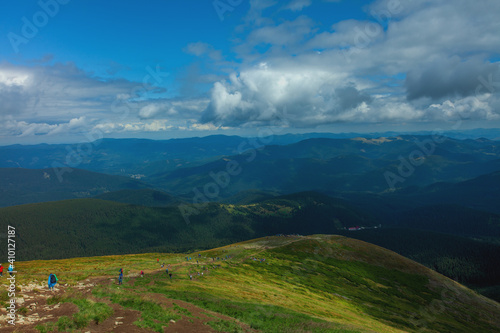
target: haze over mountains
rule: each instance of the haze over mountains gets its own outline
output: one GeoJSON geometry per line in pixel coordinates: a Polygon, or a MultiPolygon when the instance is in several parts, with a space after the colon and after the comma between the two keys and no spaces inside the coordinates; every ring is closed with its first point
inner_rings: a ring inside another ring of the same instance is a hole
{"type": "MultiPolygon", "coordinates": [[[[216,175],[223,177],[228,164],[234,164],[236,177],[232,176],[227,185],[224,178],[217,194],[218,199],[232,196],[244,191],[257,189],[277,193],[291,193],[301,191],[316,190],[332,194],[347,192],[361,192],[380,193],[413,186],[424,187],[440,182],[459,182],[468,180],[500,170],[499,148],[498,141],[479,139],[460,140],[431,136],[399,136],[380,139],[353,138],[347,139],[312,138],[296,142],[301,136],[285,136],[273,138],[252,138],[215,136],[211,137],[160,141],[128,139],[118,140],[104,140],[84,145],[58,145],[10,146],[0,147],[0,166],[7,168],[50,169],[41,174],[17,170],[21,182],[14,182],[19,190],[26,186],[35,186],[29,191],[36,192],[36,186],[47,183],[46,192],[58,192],[53,200],[90,196],[116,190],[149,187],[178,196],[193,197],[192,188],[201,188],[215,181],[216,175]],[[125,176],[131,180],[115,178],[101,179],[91,173],[83,173],[75,169],[83,169],[104,174],[125,176]],[[89,188],[88,194],[66,185],[79,181],[89,188]],[[64,195],[65,186],[69,189],[64,195]],[[40,181],[33,181],[38,176],[40,181]]],[[[7,191],[13,170],[5,170],[2,174],[2,189],[7,191]]],[[[28,203],[36,201],[13,199],[17,194],[11,194],[10,202],[28,203]]],[[[1,207],[12,203],[0,202],[1,207]]]]}
{"type": "MultiPolygon", "coordinates": [[[[133,139],[103,139],[96,141],[77,144],[60,144],[14,145],[0,146],[0,167],[5,168],[15,167],[40,169],[63,165],[100,172],[118,174],[129,174],[141,171],[150,174],[171,170],[188,163],[208,161],[219,156],[229,156],[239,154],[248,149],[260,147],[264,145],[287,145],[314,138],[333,139],[396,137],[402,134],[395,132],[386,132],[369,134],[347,133],[340,134],[328,133],[285,134],[250,138],[245,137],[216,135],[192,138],[163,140],[133,139]]],[[[492,140],[500,140],[500,130],[494,129],[480,129],[467,131],[439,133],[447,137],[463,140],[485,138],[492,140]]],[[[436,133],[430,132],[418,132],[407,135],[432,137],[436,133]]]]}

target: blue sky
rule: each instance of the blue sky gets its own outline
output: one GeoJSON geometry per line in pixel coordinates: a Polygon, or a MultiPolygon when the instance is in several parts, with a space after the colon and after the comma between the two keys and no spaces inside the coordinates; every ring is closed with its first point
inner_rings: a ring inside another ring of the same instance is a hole
{"type": "Polygon", "coordinates": [[[141,137],[158,139],[219,134],[257,135],[261,133],[326,131],[341,132],[357,132],[459,129],[482,127],[500,127],[500,73],[498,60],[500,56],[500,25],[496,16],[500,11],[500,2],[492,0],[471,1],[461,0],[379,0],[375,1],[291,0],[150,1],[142,3],[130,1],[104,1],[44,0],[20,2],[8,1],[0,5],[0,144],[85,141],[92,137],[141,137]]]}

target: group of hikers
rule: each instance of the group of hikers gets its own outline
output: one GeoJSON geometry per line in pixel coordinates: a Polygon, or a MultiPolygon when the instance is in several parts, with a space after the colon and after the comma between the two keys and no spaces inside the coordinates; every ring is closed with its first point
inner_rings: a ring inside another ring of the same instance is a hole
{"type": "MultiPolygon", "coordinates": [[[[58,281],[56,274],[50,273],[48,279],[48,286],[49,290],[55,290],[54,288],[58,281]]],[[[123,268],[119,269],[118,283],[120,286],[123,282],[123,268]]],[[[171,281],[172,278],[172,274],[169,270],[170,264],[169,264],[165,271],[169,277],[171,281]]],[[[212,258],[213,261],[218,260],[226,260],[231,258],[231,256],[227,256],[224,258],[212,258]]],[[[12,277],[13,271],[13,266],[9,264],[8,272],[12,277]]],[[[0,277],[2,277],[4,268],[0,263],[0,277]]],[[[144,276],[144,271],[140,270],[140,275],[142,279],[144,276]]],[[[187,262],[193,259],[190,257],[186,257],[187,262]]],[[[166,264],[162,262],[161,266],[162,270],[166,264]]],[[[202,254],[198,254],[198,258],[200,258],[202,254]]],[[[191,281],[193,277],[190,273],[190,276],[191,281]]],[[[157,263],[159,263],[159,259],[157,259],[157,263]]],[[[200,275],[199,271],[197,275],[200,275]]],[[[203,277],[203,272],[201,274],[203,277]]],[[[197,262],[198,264],[198,259],[197,262]]]]}
{"type": "MultiPolygon", "coordinates": [[[[120,268],[119,270],[118,283],[120,286],[123,282],[123,268],[120,268]]],[[[170,264],[168,264],[165,270],[166,273],[169,277],[171,281],[172,278],[172,274],[169,270],[170,264]]],[[[143,278],[145,274],[143,270],[141,270],[140,273],[140,277],[143,278]]],[[[161,266],[162,270],[165,266],[165,263],[162,263],[161,266]]],[[[159,258],[157,258],[157,262],[159,265],[159,258]]]]}
{"type": "MultiPolygon", "coordinates": [[[[123,268],[120,268],[119,273],[118,284],[120,284],[120,286],[123,282],[123,268]]],[[[140,273],[141,278],[145,277],[144,276],[144,272],[142,269],[140,273]]]]}
{"type": "Polygon", "coordinates": [[[254,261],[259,261],[261,263],[266,261],[266,259],[264,258],[259,258],[251,257],[250,259],[254,261]]]}
{"type": "MultiPolygon", "coordinates": [[[[119,273],[118,283],[120,286],[123,282],[123,268],[120,268],[119,273]]],[[[140,273],[141,278],[145,277],[144,276],[144,272],[142,269],[140,273]]]]}
{"type": "MultiPolygon", "coordinates": [[[[172,277],[172,273],[170,272],[169,271],[169,267],[172,265],[168,264],[165,270],[166,273],[169,277],[171,281],[172,277]]],[[[165,268],[165,263],[163,262],[160,267],[161,267],[161,269],[165,268]]],[[[157,262],[159,265],[159,258],[157,258],[157,262]]]]}

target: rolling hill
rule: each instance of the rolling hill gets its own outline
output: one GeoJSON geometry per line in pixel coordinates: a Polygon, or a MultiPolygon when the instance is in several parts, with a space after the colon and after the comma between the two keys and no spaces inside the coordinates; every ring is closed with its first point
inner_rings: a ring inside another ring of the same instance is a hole
{"type": "Polygon", "coordinates": [[[305,135],[288,135],[263,138],[244,138],[236,136],[213,136],[198,138],[163,140],[125,139],[104,139],[87,144],[22,146],[18,145],[0,147],[0,167],[18,167],[32,169],[49,169],[55,164],[59,167],[70,167],[110,174],[136,177],[149,184],[150,188],[183,196],[189,194],[195,186],[200,188],[213,181],[210,172],[217,174],[226,169],[229,162],[237,163],[241,170],[219,194],[221,199],[236,195],[239,191],[256,190],[284,193],[312,190],[350,192],[369,192],[380,193],[389,190],[414,186],[427,186],[437,182],[460,182],[500,170],[500,147],[497,141],[482,139],[471,139],[459,140],[450,138],[412,135],[372,138],[368,137],[344,138],[322,138],[320,133],[305,135]],[[408,175],[400,170],[409,165],[411,169],[408,175]],[[388,183],[388,178],[395,176],[398,181],[388,183]]]}
{"type": "Polygon", "coordinates": [[[95,200],[96,199],[119,202],[124,203],[142,206],[151,207],[163,207],[182,204],[184,202],[182,200],[167,193],[150,189],[126,189],[123,190],[108,192],[94,196],[95,200]]]}
{"type": "Polygon", "coordinates": [[[4,168],[0,170],[0,207],[10,206],[31,203],[61,200],[75,198],[87,198],[107,192],[125,189],[137,189],[144,188],[148,185],[128,177],[107,175],[73,168],[61,169],[54,168],[43,169],[4,168]]]}
{"type": "Polygon", "coordinates": [[[365,241],[386,248],[426,266],[473,289],[490,298],[500,302],[500,259],[498,255],[500,251],[500,245],[498,241],[492,242],[430,231],[405,228],[383,228],[375,230],[365,230],[353,232],[339,232],[339,234],[365,241]]]}
{"type": "Polygon", "coordinates": [[[71,164],[73,156],[76,164],[68,166],[104,173],[125,175],[141,173],[152,173],[171,170],[181,165],[197,161],[209,160],[214,157],[234,153],[239,144],[246,139],[234,136],[220,136],[216,135],[202,138],[194,138],[163,140],[131,139],[103,139],[89,143],[77,144],[45,144],[24,146],[20,145],[4,146],[0,147],[0,167],[18,167],[34,169],[52,168],[54,162],[66,165],[69,157],[71,164]]]}
{"type": "Polygon", "coordinates": [[[182,251],[207,248],[267,235],[282,233],[332,233],[340,228],[353,225],[372,225],[370,218],[343,201],[315,193],[302,193],[286,196],[273,198],[256,204],[240,205],[213,203],[201,205],[187,205],[164,207],[147,207],[95,199],[79,199],[14,206],[0,209],[0,228],[6,229],[8,224],[15,226],[19,236],[17,253],[19,260],[69,258],[68,257],[146,252],[151,251],[182,251]]]}
{"type": "Polygon", "coordinates": [[[347,332],[494,332],[500,330],[500,305],[425,267],[385,249],[363,242],[339,236],[314,235],[305,237],[266,237],[201,252],[174,255],[164,253],[26,262],[18,263],[17,268],[25,273],[17,280],[21,290],[18,296],[26,296],[20,316],[24,319],[23,332],[29,333],[53,328],[91,331],[162,332],[172,330],[179,332],[347,332]],[[48,294],[45,285],[48,271],[57,273],[60,282],[55,293],[48,294]],[[160,267],[156,258],[168,264],[173,276],[171,280],[160,267]],[[124,268],[125,280],[123,285],[115,284],[120,266],[124,268]],[[137,273],[142,270],[147,273],[142,279],[137,273]],[[189,262],[184,257],[194,257],[189,262]]]}
{"type": "Polygon", "coordinates": [[[460,182],[500,170],[500,147],[495,141],[483,140],[456,140],[448,138],[439,143],[432,141],[431,137],[400,136],[400,137],[369,139],[364,138],[344,139],[310,139],[283,146],[268,146],[243,151],[237,155],[223,157],[215,161],[192,167],[181,168],[168,172],[155,174],[143,179],[158,187],[179,195],[186,195],[192,192],[193,188],[203,189],[206,185],[215,182],[217,176],[227,172],[228,168],[233,168],[228,181],[219,186],[218,197],[223,198],[235,195],[239,192],[255,189],[265,191],[288,193],[312,190],[321,191],[382,193],[412,186],[428,186],[438,182],[460,182]]]}
{"type": "Polygon", "coordinates": [[[394,196],[402,197],[421,206],[433,204],[454,204],[476,209],[493,212],[500,214],[500,180],[500,171],[496,171],[488,174],[482,175],[476,178],[456,183],[446,183],[440,182],[424,187],[417,187],[404,190],[397,192],[394,196]]]}
{"type": "MultiPolygon", "coordinates": [[[[223,201],[246,191],[260,191],[264,193],[283,194],[314,190],[339,196],[354,193],[390,194],[396,190],[394,197],[413,194],[413,199],[423,200],[434,196],[446,203],[457,203],[456,197],[463,201],[471,189],[478,196],[484,187],[478,182],[474,189],[472,183],[465,183],[481,176],[487,177],[481,182],[486,183],[500,170],[500,146],[493,140],[458,140],[447,138],[435,143],[430,136],[403,136],[384,138],[373,138],[333,139],[321,138],[309,139],[286,145],[253,146],[241,137],[212,136],[214,137],[163,141],[143,140],[102,140],[88,156],[82,156],[77,168],[98,170],[106,173],[128,175],[120,181],[127,184],[116,184],[120,178],[107,178],[79,170],[72,173],[65,172],[76,168],[58,169],[44,169],[43,178],[36,170],[30,177],[28,169],[0,169],[0,179],[3,193],[10,193],[3,206],[35,202],[93,196],[118,190],[147,188],[168,193],[192,201],[196,189],[211,194],[207,196],[210,201],[223,201]],[[62,173],[65,181],[58,185],[50,183],[46,194],[39,191],[49,179],[55,180],[62,173]],[[463,183],[462,188],[455,188],[442,182],[463,183]],[[416,166],[407,163],[417,155],[421,157],[411,162],[416,166]],[[417,186],[420,192],[411,193],[417,186]],[[132,178],[141,182],[131,183],[132,178]],[[410,165],[411,169],[406,171],[405,166],[410,165]]],[[[49,145],[0,147],[0,151],[5,150],[8,161],[25,161],[36,151],[42,155],[32,157],[33,163],[14,163],[31,168],[46,166],[47,161],[58,161],[61,147],[49,145]],[[17,160],[8,154],[18,154],[17,160]]],[[[490,192],[495,197],[478,202],[474,208],[481,209],[486,205],[494,206],[497,192],[494,187],[490,192]]]]}
{"type": "Polygon", "coordinates": [[[432,230],[456,235],[488,237],[498,237],[500,232],[500,209],[498,204],[500,200],[500,172],[494,172],[461,182],[453,183],[440,182],[424,187],[413,186],[393,192],[387,192],[382,194],[329,191],[323,191],[332,196],[342,198],[352,204],[359,210],[363,211],[377,219],[383,221],[386,225],[407,227],[415,229],[432,230]]]}
{"type": "Polygon", "coordinates": [[[490,288],[482,291],[496,299],[500,299],[497,294],[498,282],[500,278],[500,260],[496,254],[500,251],[500,243],[495,243],[493,231],[498,233],[499,226],[488,226],[490,213],[471,211],[469,217],[453,207],[441,212],[445,217],[436,216],[435,221],[423,219],[419,211],[399,224],[391,225],[344,201],[313,192],[307,192],[269,198],[255,202],[238,204],[207,203],[198,205],[173,205],[169,203],[162,207],[157,205],[166,202],[151,197],[156,193],[148,190],[127,191],[109,193],[124,200],[130,198],[152,204],[148,207],[95,199],[79,199],[8,207],[0,209],[0,228],[6,229],[7,225],[15,225],[19,237],[17,255],[20,260],[67,258],[95,255],[138,253],[154,251],[175,252],[210,248],[257,237],[279,234],[300,234],[305,235],[317,233],[341,234],[360,239],[388,248],[425,265],[474,288],[490,288]],[[447,219],[447,214],[456,211],[464,220],[447,219]],[[364,230],[351,232],[344,229],[360,225],[364,230]],[[476,232],[482,239],[466,238],[452,235],[472,236],[476,232]],[[469,226],[471,220],[476,218],[476,224],[469,226]],[[145,194],[135,198],[137,192],[145,194]]]}

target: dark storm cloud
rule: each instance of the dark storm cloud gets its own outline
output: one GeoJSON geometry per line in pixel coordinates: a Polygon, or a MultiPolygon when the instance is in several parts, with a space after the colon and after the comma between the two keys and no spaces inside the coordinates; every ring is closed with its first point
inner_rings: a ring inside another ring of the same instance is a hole
{"type": "Polygon", "coordinates": [[[348,110],[354,108],[358,106],[364,102],[368,103],[373,99],[365,93],[361,92],[354,87],[345,87],[336,89],[336,93],[339,99],[339,105],[342,110],[348,110]]]}
{"type": "Polygon", "coordinates": [[[465,97],[475,94],[478,87],[482,84],[482,80],[488,80],[488,76],[498,77],[500,73],[500,68],[498,64],[486,63],[476,60],[463,62],[456,58],[434,62],[417,69],[408,72],[405,83],[407,90],[407,99],[414,100],[423,97],[428,97],[435,100],[445,97],[465,97]]]}

